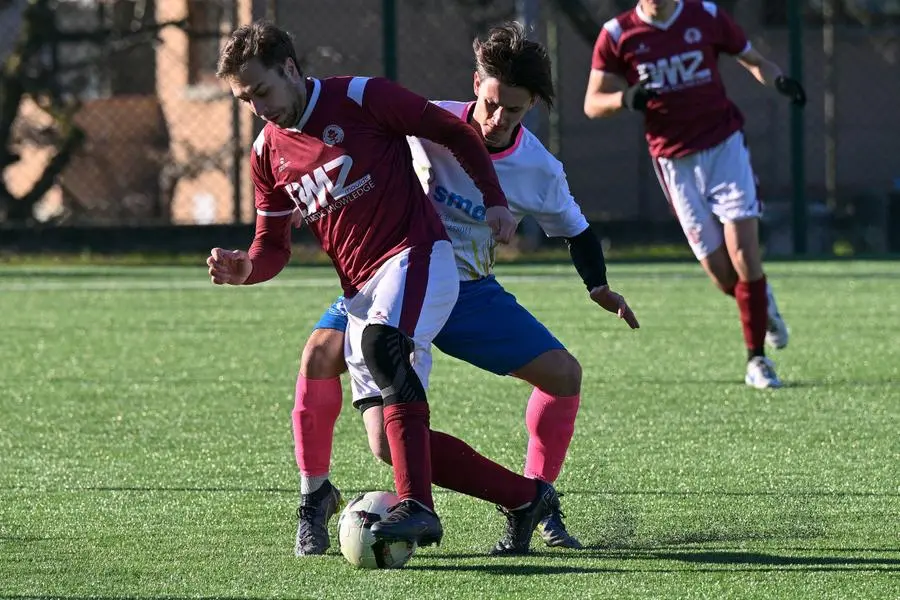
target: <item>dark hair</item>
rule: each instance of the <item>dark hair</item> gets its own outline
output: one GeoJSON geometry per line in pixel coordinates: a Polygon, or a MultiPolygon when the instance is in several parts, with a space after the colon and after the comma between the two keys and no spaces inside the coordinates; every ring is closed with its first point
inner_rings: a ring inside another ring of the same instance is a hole
{"type": "Polygon", "coordinates": [[[476,71],[484,78],[492,77],[507,85],[525,88],[534,96],[542,100],[549,107],[553,105],[555,95],[552,78],[550,61],[546,48],[541,44],[527,39],[524,28],[519,22],[507,22],[502,25],[491,28],[485,39],[476,38],[473,43],[476,60],[476,71]]]}
{"type": "Polygon", "coordinates": [[[259,60],[265,68],[276,66],[280,69],[287,58],[291,58],[299,71],[299,64],[291,35],[270,22],[263,20],[258,20],[249,25],[241,26],[233,32],[219,54],[216,76],[220,78],[227,78],[237,74],[243,70],[248,62],[255,58],[259,60]]]}

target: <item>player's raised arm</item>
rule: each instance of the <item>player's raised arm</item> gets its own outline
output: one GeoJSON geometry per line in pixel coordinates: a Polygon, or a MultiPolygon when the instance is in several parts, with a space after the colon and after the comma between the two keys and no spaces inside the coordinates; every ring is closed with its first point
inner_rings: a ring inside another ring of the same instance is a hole
{"type": "Polygon", "coordinates": [[[420,96],[388,80],[381,78],[373,78],[368,81],[362,97],[363,104],[386,128],[400,135],[425,138],[448,148],[482,193],[485,205],[488,209],[486,217],[493,230],[497,241],[507,243],[515,232],[516,222],[509,212],[507,201],[498,180],[489,154],[478,134],[467,124],[445,110],[430,103],[420,96]]]}
{"type": "Polygon", "coordinates": [[[622,319],[633,329],[639,328],[639,324],[632,310],[622,296],[609,288],[607,277],[607,270],[601,242],[589,224],[580,207],[571,194],[562,166],[558,165],[556,172],[551,178],[551,182],[540,208],[533,216],[549,237],[561,237],[565,239],[573,265],[584,283],[592,300],[606,310],[615,314],[622,319]]]}

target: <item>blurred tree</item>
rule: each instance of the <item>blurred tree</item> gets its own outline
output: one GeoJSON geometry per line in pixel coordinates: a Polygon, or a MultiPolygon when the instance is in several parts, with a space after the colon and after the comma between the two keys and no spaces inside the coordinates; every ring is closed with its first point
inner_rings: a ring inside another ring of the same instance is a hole
{"type": "Polygon", "coordinates": [[[15,147],[14,126],[24,99],[29,98],[53,119],[52,131],[43,131],[39,143],[54,147],[54,153],[28,192],[18,197],[12,194],[0,176],[0,221],[24,223],[34,220],[34,207],[52,187],[84,140],[84,134],[73,122],[80,105],[78,96],[60,85],[58,68],[45,59],[55,44],[85,42],[106,48],[107,56],[153,42],[161,29],[170,26],[186,27],[184,21],[159,23],[143,22],[127,30],[109,27],[101,27],[85,31],[60,31],[55,16],[56,1],[50,0],[0,0],[0,27],[5,28],[0,39],[11,41],[12,48],[0,56],[2,67],[0,74],[0,174],[20,159],[15,147]],[[3,18],[9,10],[18,10],[14,16],[3,18]]]}

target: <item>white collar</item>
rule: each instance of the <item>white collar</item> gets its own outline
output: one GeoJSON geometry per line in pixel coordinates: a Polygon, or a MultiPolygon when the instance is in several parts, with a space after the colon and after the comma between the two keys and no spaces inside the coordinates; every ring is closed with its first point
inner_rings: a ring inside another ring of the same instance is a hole
{"type": "Polygon", "coordinates": [[[288,130],[300,133],[305,125],[308,121],[317,102],[321,91],[321,81],[315,78],[309,78],[313,84],[313,88],[304,111],[297,124],[288,130]]]}
{"type": "Polygon", "coordinates": [[[667,21],[663,22],[655,21],[645,14],[638,2],[636,9],[635,8],[637,16],[642,22],[662,30],[668,30],[680,15],[683,9],[683,1],[678,1],[672,14],[667,21]]]}

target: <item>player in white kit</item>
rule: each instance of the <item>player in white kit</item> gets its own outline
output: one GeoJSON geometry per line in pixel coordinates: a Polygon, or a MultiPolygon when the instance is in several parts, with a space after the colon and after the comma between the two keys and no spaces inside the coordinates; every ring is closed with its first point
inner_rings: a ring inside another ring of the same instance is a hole
{"type": "MultiPolygon", "coordinates": [[[[500,286],[492,274],[495,252],[483,197],[454,156],[442,146],[421,138],[410,138],[414,164],[450,236],[461,282],[459,299],[434,344],[448,354],[499,375],[514,375],[534,385],[525,414],[529,437],[524,473],[531,479],[553,483],[560,472],[571,439],[580,399],[581,369],[577,361],[552,334],[500,286]]],[[[623,297],[608,288],[602,248],[568,189],[563,167],[520,122],[537,100],[552,103],[554,95],[546,49],[526,39],[520,24],[510,24],[492,29],[486,40],[474,42],[478,65],[474,80],[476,102],[438,102],[434,103],[481,131],[515,219],[533,214],[548,236],[564,238],[592,300],[636,328],[638,323],[623,297]]],[[[303,352],[300,380],[305,387],[295,409],[300,416],[325,415],[323,404],[340,404],[340,375],[344,369],[341,352],[347,313],[340,297],[319,321],[303,352]]],[[[382,423],[382,402],[376,389],[362,390],[354,384],[354,405],[362,411],[373,453],[388,462],[391,458],[382,423]]],[[[499,555],[525,552],[534,526],[524,528],[516,511],[507,511],[507,532],[492,551],[499,555]]],[[[329,455],[318,463],[320,473],[313,473],[305,457],[322,450],[312,445],[302,426],[294,428],[301,477],[326,486],[329,455]]],[[[579,548],[581,543],[568,533],[557,509],[536,525],[547,545],[579,548]]],[[[322,552],[328,539],[298,536],[298,555],[322,552]]],[[[318,418],[319,427],[334,426],[335,414],[327,421],[318,418]]],[[[312,493],[307,498],[313,506],[318,495],[312,493]]],[[[327,513],[315,512],[320,521],[327,513]]],[[[350,344],[350,356],[358,351],[350,344]]]]}
{"type": "Polygon", "coordinates": [[[696,257],[719,288],[737,300],[748,355],[745,382],[755,388],[774,388],[782,386],[771,360],[765,356],[764,341],[778,349],[787,345],[788,333],[763,270],[758,239],[758,222],[761,212],[754,175],[742,131],[743,118],[738,108],[728,99],[717,65],[719,54],[733,55],[760,82],[775,89],[803,107],[806,95],[800,83],[783,75],[780,69],[754,49],[739,26],[716,3],[697,0],[640,0],[636,7],[605,23],[595,45],[584,109],[590,119],[612,115],[623,108],[644,112],[646,136],[660,182],[696,257]]]}

